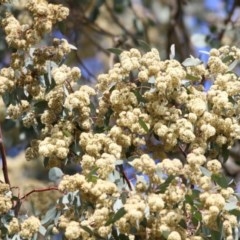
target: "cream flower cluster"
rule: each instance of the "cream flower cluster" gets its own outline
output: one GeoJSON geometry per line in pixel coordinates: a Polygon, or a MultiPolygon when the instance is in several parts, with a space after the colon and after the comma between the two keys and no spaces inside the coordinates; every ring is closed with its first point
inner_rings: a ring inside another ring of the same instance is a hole
{"type": "Polygon", "coordinates": [[[124,148],[128,148],[131,144],[133,136],[125,128],[125,130],[120,127],[116,126],[114,126],[110,129],[109,134],[109,135],[113,141],[124,148]]]}
{"type": "Polygon", "coordinates": [[[3,26],[6,33],[6,39],[9,45],[16,48],[25,49],[39,42],[44,33],[50,32],[52,29],[52,25],[58,21],[62,21],[64,19],[68,16],[69,10],[61,5],[48,4],[47,1],[34,1],[29,1],[25,6],[27,10],[31,12],[33,20],[32,25],[26,24],[21,25],[19,21],[13,16],[9,14],[6,17],[3,21],[3,26]]]}
{"type": "Polygon", "coordinates": [[[11,199],[12,195],[8,184],[2,183],[0,181],[0,214],[4,214],[8,212],[12,207],[12,203],[11,199]]]}
{"type": "Polygon", "coordinates": [[[141,65],[139,69],[138,77],[140,82],[148,82],[148,80],[150,76],[154,76],[159,72],[161,65],[159,65],[160,59],[159,53],[157,49],[153,48],[148,52],[143,55],[139,61],[141,65]]]}
{"type": "Polygon", "coordinates": [[[187,74],[192,75],[190,76],[194,76],[194,81],[198,82],[201,81],[202,77],[203,76],[204,76],[208,75],[208,71],[205,67],[204,64],[201,64],[199,65],[186,67],[186,70],[187,74]]]}
{"type": "Polygon", "coordinates": [[[45,99],[48,103],[48,107],[53,111],[53,109],[55,113],[57,113],[61,111],[64,100],[64,92],[62,87],[60,86],[56,86],[53,90],[46,94],[45,99]]]}
{"type": "Polygon", "coordinates": [[[100,157],[96,157],[96,158],[87,154],[83,155],[80,161],[81,162],[82,170],[84,174],[89,174],[93,169],[97,167],[97,173],[100,178],[105,179],[109,176],[110,173],[114,171],[115,167],[116,158],[114,155],[106,153],[103,153],[100,157]]]}
{"type": "Polygon", "coordinates": [[[15,105],[11,104],[10,105],[7,110],[7,112],[8,116],[14,119],[16,119],[25,112],[29,110],[30,108],[29,102],[25,100],[21,100],[20,104],[15,105]]]}
{"type": "Polygon", "coordinates": [[[50,163],[51,161],[56,162],[58,158],[60,161],[66,159],[67,156],[69,152],[69,147],[71,144],[73,140],[72,134],[74,130],[74,127],[72,123],[68,121],[62,121],[52,127],[50,133],[49,131],[49,136],[46,136],[43,140],[38,142],[38,154],[41,156],[50,158],[50,163]]]}
{"type": "Polygon", "coordinates": [[[116,158],[120,158],[121,156],[122,147],[114,142],[111,138],[102,133],[98,134],[89,133],[83,132],[80,136],[79,144],[83,149],[86,153],[94,157],[100,157],[102,152],[110,154],[116,157],[116,158]]]}
{"type": "Polygon", "coordinates": [[[133,70],[137,69],[141,66],[140,65],[139,61],[141,57],[141,53],[136,49],[130,49],[130,51],[123,51],[120,55],[120,61],[123,71],[124,74],[128,74],[133,70]]]}
{"type": "Polygon", "coordinates": [[[56,84],[59,85],[63,84],[68,81],[75,81],[80,78],[80,69],[76,67],[72,68],[72,69],[64,64],[59,67],[54,68],[51,72],[56,84]]]}
{"type": "MultiPolygon", "coordinates": [[[[218,216],[223,223],[223,232],[228,240],[232,239],[233,230],[237,225],[237,219],[225,209],[226,205],[234,196],[231,188],[222,188],[212,181],[212,177],[203,174],[204,165],[214,176],[221,173],[221,165],[217,159],[221,146],[231,146],[235,139],[240,138],[239,115],[240,101],[239,96],[240,80],[235,74],[231,73],[232,67],[240,58],[240,50],[233,47],[225,47],[211,50],[209,61],[206,66],[202,63],[186,67],[175,59],[162,61],[156,48],[142,55],[136,48],[121,52],[119,60],[107,74],[102,74],[98,76],[97,93],[92,87],[84,86],[74,89],[71,85],[81,76],[79,68],[71,68],[59,64],[63,57],[70,52],[71,47],[66,40],[54,39],[53,46],[30,49],[47,32],[52,31],[52,24],[67,18],[68,10],[61,5],[48,4],[45,0],[32,0],[25,5],[33,21],[28,24],[22,23],[9,13],[3,21],[3,25],[9,45],[21,51],[14,52],[10,68],[2,69],[0,73],[0,93],[4,94],[18,86],[31,101],[21,99],[8,107],[8,115],[12,118],[23,117],[23,122],[27,127],[41,121],[40,138],[32,142],[26,153],[27,160],[39,157],[48,158],[49,167],[60,166],[67,157],[74,156],[82,167],[82,172],[71,176],[65,175],[59,185],[59,190],[66,193],[71,192],[78,192],[83,208],[77,213],[82,216],[76,216],[74,206],[68,206],[55,224],[53,232],[63,231],[67,239],[95,239],[81,227],[85,227],[104,238],[111,237],[112,230],[133,237],[133,226],[138,235],[145,234],[146,239],[162,238],[166,233],[168,240],[179,239],[200,240],[198,226],[192,223],[192,215],[196,212],[202,216],[199,226],[215,230],[218,216]],[[138,173],[145,174],[148,181],[137,180],[136,186],[129,184],[126,173],[119,172],[124,177],[123,186],[121,181],[110,181],[108,177],[114,171],[120,171],[115,167],[117,160],[127,160],[138,173]],[[120,202],[126,213],[113,224],[105,225],[115,210],[115,204],[120,202]],[[214,82],[212,88],[206,93],[200,83],[203,79],[210,79],[214,82]],[[98,94],[96,110],[90,109],[91,97],[98,94]],[[195,192],[199,192],[199,198],[195,199],[195,192]],[[187,225],[187,229],[181,227],[182,222],[187,225]],[[28,67],[28,60],[34,66],[28,67]],[[75,153],[75,146],[81,150],[75,153]],[[146,223],[146,227],[141,226],[146,223]]],[[[20,223],[14,217],[8,227],[10,233],[20,232],[22,238],[31,238],[39,230],[40,222],[37,218],[31,217],[20,223]]],[[[9,189],[0,192],[0,213],[5,213],[11,209],[12,205],[9,189]]]]}
{"type": "Polygon", "coordinates": [[[11,68],[2,68],[0,71],[0,94],[2,94],[6,92],[7,91],[11,90],[14,86],[14,70],[11,68]]]}
{"type": "MultiPolygon", "coordinates": [[[[69,44],[67,40],[65,39],[60,39],[54,38],[53,41],[53,46],[49,46],[42,48],[36,48],[33,52],[32,56],[33,55],[32,59],[34,64],[34,66],[40,73],[46,71],[46,63],[51,66],[54,63],[50,62],[53,61],[57,63],[61,62],[63,58],[66,54],[70,53],[71,49],[69,44]]],[[[75,79],[79,73],[77,68],[73,68],[74,70],[72,74],[75,79]]],[[[54,65],[51,67],[55,67],[55,63],[54,65]]],[[[71,81],[71,79],[68,80],[71,81]]]]}
{"type": "Polygon", "coordinates": [[[132,89],[126,86],[127,87],[122,87],[118,89],[113,90],[111,93],[110,98],[109,100],[112,108],[116,113],[119,112],[124,111],[131,110],[139,104],[135,95],[131,90],[132,89]]]}
{"type": "Polygon", "coordinates": [[[61,191],[65,191],[69,192],[79,190],[81,194],[81,198],[88,201],[92,202],[97,205],[95,206],[101,207],[106,206],[104,207],[112,208],[114,202],[117,197],[119,197],[119,194],[117,186],[113,183],[106,180],[97,179],[95,183],[88,181],[87,180],[85,176],[78,174],[76,174],[72,176],[65,175],[59,185],[59,190],[61,191]]]}
{"type": "Polygon", "coordinates": [[[40,220],[36,217],[34,216],[32,216],[28,218],[22,223],[21,224],[20,236],[25,239],[31,239],[35,233],[37,233],[41,225],[41,224],[40,220]]]}
{"type": "Polygon", "coordinates": [[[20,224],[17,218],[13,217],[15,218],[12,218],[12,219],[8,226],[8,231],[10,235],[12,235],[19,232],[20,230],[20,224]]]}
{"type": "Polygon", "coordinates": [[[178,159],[164,159],[159,163],[157,164],[157,168],[164,172],[168,175],[177,175],[181,173],[183,166],[182,162],[178,159]]]}
{"type": "Polygon", "coordinates": [[[91,109],[90,106],[90,97],[96,94],[94,89],[90,87],[86,86],[81,86],[78,90],[73,93],[70,93],[66,98],[64,104],[64,108],[65,106],[68,110],[72,111],[74,110],[78,112],[79,118],[78,122],[81,128],[85,130],[89,130],[91,128],[92,122],[89,116],[90,116],[91,109]]]}
{"type": "Polygon", "coordinates": [[[144,201],[140,195],[136,194],[133,194],[130,196],[129,197],[124,205],[124,209],[125,209],[127,213],[119,220],[117,222],[117,227],[118,227],[120,232],[126,232],[128,233],[130,229],[129,229],[131,225],[136,226],[138,229],[140,221],[144,218],[145,214],[146,205],[144,201]]]}
{"type": "Polygon", "coordinates": [[[140,123],[140,119],[142,119],[142,121],[144,121],[148,129],[150,129],[149,128],[151,124],[151,119],[147,113],[143,113],[140,108],[135,108],[131,111],[122,111],[119,115],[119,117],[117,121],[117,125],[122,127],[122,128],[126,127],[130,129],[132,133],[136,133],[137,134],[142,135],[146,133],[146,130],[142,127],[140,123]]]}
{"type": "Polygon", "coordinates": [[[148,156],[150,155],[144,154],[139,158],[135,158],[131,163],[131,165],[135,168],[137,172],[140,172],[146,174],[150,177],[154,176],[153,175],[156,171],[156,165],[153,159],[148,156]]]}
{"type": "Polygon", "coordinates": [[[223,225],[223,232],[227,240],[228,239],[233,239],[233,233],[232,229],[238,225],[237,218],[236,216],[228,214],[227,212],[223,211],[224,207],[226,203],[226,199],[221,194],[217,193],[213,193],[205,192],[200,195],[200,198],[204,205],[206,210],[204,210],[203,217],[203,221],[206,225],[212,229],[218,229],[217,222],[217,218],[219,217],[219,213],[221,216],[223,220],[224,218],[223,225]]]}

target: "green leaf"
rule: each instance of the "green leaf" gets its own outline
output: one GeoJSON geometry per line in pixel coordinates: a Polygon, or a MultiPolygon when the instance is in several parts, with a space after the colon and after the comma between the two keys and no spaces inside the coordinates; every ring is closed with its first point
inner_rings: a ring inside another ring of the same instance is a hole
{"type": "Polygon", "coordinates": [[[85,226],[81,226],[81,228],[85,230],[86,232],[90,234],[91,237],[92,235],[93,237],[94,233],[89,227],[85,226]]]}
{"type": "Polygon", "coordinates": [[[138,123],[139,121],[140,126],[144,129],[147,134],[149,131],[148,127],[142,118],[140,116],[138,123]]]}
{"type": "Polygon", "coordinates": [[[187,229],[187,224],[185,220],[183,219],[181,219],[179,223],[179,224],[183,229],[187,229]]]}
{"type": "Polygon", "coordinates": [[[140,47],[146,52],[150,52],[151,50],[151,46],[143,40],[139,40],[137,41],[140,47]]]}
{"type": "Polygon", "coordinates": [[[159,191],[158,189],[157,193],[164,193],[170,184],[175,178],[175,177],[171,175],[172,176],[170,176],[166,179],[164,183],[159,186],[159,191]]]}
{"type": "Polygon", "coordinates": [[[229,183],[225,176],[221,175],[213,174],[211,177],[212,181],[216,182],[219,186],[223,188],[227,188],[229,185],[229,183]]]}
{"type": "Polygon", "coordinates": [[[35,112],[38,113],[43,113],[46,108],[47,110],[48,106],[48,102],[44,100],[42,101],[36,102],[33,106],[35,112]]]}
{"type": "Polygon", "coordinates": [[[128,1],[124,0],[114,0],[114,4],[113,8],[116,13],[122,13],[127,6],[128,1]]]}
{"type": "Polygon", "coordinates": [[[129,240],[129,237],[121,233],[118,237],[119,240],[129,240]]]}
{"type": "Polygon", "coordinates": [[[56,182],[61,179],[64,174],[63,173],[61,169],[57,167],[54,167],[50,169],[48,175],[50,181],[56,182]]]}
{"type": "Polygon", "coordinates": [[[117,55],[118,57],[124,50],[123,49],[115,48],[108,48],[107,50],[112,53],[117,55]]]}
{"type": "Polygon", "coordinates": [[[185,78],[192,81],[198,81],[199,79],[199,78],[189,74],[187,74],[185,78]]]}
{"type": "Polygon", "coordinates": [[[185,202],[191,205],[191,207],[194,203],[192,196],[188,195],[185,195],[185,202]]]}
{"type": "Polygon", "coordinates": [[[108,129],[110,127],[109,124],[110,119],[112,114],[113,114],[113,110],[110,108],[109,108],[107,113],[105,115],[104,125],[105,129],[108,129]]]}
{"type": "Polygon", "coordinates": [[[228,63],[226,62],[233,61],[234,60],[233,56],[227,55],[229,56],[227,56],[224,58],[222,60],[223,63],[228,63]]]}
{"type": "Polygon", "coordinates": [[[224,163],[226,162],[229,156],[229,152],[228,147],[226,144],[222,146],[222,155],[224,163]]]}
{"type": "Polygon", "coordinates": [[[132,92],[135,94],[135,95],[138,101],[138,103],[142,103],[140,102],[145,103],[146,102],[145,98],[139,93],[140,92],[136,90],[132,92]]]}
{"type": "Polygon", "coordinates": [[[49,162],[49,157],[45,157],[43,161],[43,164],[45,168],[48,166],[49,162]]]}
{"type": "Polygon", "coordinates": [[[233,215],[237,216],[239,219],[240,215],[240,211],[236,209],[235,209],[228,212],[232,215],[233,215]]]}
{"type": "Polygon", "coordinates": [[[126,214],[126,209],[125,211],[124,207],[121,208],[111,217],[110,218],[105,224],[105,226],[109,226],[111,224],[115,223],[117,221],[126,214]]]}
{"type": "Polygon", "coordinates": [[[219,231],[210,230],[211,238],[213,240],[221,240],[222,238],[222,229],[219,229],[219,231]]]}
{"type": "Polygon", "coordinates": [[[8,131],[12,129],[16,126],[16,121],[15,121],[11,119],[5,119],[3,123],[2,124],[3,129],[6,131],[8,131]]]}
{"type": "Polygon", "coordinates": [[[88,182],[92,182],[95,183],[96,182],[98,178],[96,174],[98,169],[100,168],[98,167],[94,167],[96,168],[93,168],[90,172],[86,177],[86,178],[88,182]]]}

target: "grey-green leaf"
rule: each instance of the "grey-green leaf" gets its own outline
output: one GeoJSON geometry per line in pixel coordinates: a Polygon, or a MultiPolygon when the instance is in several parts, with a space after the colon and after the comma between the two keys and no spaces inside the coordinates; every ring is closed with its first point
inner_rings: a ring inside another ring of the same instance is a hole
{"type": "Polygon", "coordinates": [[[121,208],[111,217],[110,218],[106,223],[105,226],[107,226],[116,222],[117,221],[126,214],[126,209],[125,211],[124,207],[121,208]]]}
{"type": "Polygon", "coordinates": [[[57,167],[54,167],[50,169],[48,175],[50,181],[56,182],[61,179],[64,174],[63,173],[61,169],[57,167]]]}
{"type": "Polygon", "coordinates": [[[122,49],[116,48],[108,48],[107,50],[112,53],[118,55],[119,55],[124,51],[122,49]]]}
{"type": "Polygon", "coordinates": [[[139,123],[141,127],[145,130],[146,133],[148,133],[149,129],[148,127],[142,118],[140,116],[139,121],[139,123]]]}
{"type": "Polygon", "coordinates": [[[182,63],[183,66],[188,67],[196,66],[202,64],[202,61],[200,59],[196,58],[189,58],[185,59],[182,63]]]}

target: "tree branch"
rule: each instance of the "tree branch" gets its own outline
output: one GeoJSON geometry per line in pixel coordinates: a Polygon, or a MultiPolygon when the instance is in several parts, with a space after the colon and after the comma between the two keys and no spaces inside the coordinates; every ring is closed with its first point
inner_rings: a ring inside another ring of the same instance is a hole
{"type": "Polygon", "coordinates": [[[47,188],[39,189],[34,189],[29,192],[23,196],[19,198],[21,199],[19,200],[23,200],[33,193],[39,192],[52,191],[52,190],[61,191],[57,188],[59,187],[51,187],[47,188]]]}
{"type": "Polygon", "coordinates": [[[2,169],[4,177],[4,179],[5,183],[10,185],[10,179],[9,181],[8,171],[7,162],[5,148],[3,144],[3,138],[2,134],[1,125],[0,126],[0,151],[2,159],[2,169]]]}

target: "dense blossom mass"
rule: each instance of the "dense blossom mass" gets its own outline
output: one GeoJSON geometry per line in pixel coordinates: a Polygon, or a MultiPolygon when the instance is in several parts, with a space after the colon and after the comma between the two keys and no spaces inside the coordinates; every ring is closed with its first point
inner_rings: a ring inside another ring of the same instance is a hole
{"type": "MultiPolygon", "coordinates": [[[[238,225],[237,218],[227,205],[238,200],[230,186],[222,184],[218,181],[222,176],[222,164],[218,159],[223,150],[231,147],[236,139],[240,139],[239,113],[240,105],[240,79],[231,66],[240,59],[240,48],[226,46],[209,51],[209,62],[206,65],[192,57],[182,63],[174,59],[161,60],[158,50],[153,48],[145,54],[134,48],[119,54],[119,60],[107,73],[99,75],[96,87],[80,86],[76,83],[81,77],[81,71],[75,67],[71,68],[60,62],[70,51],[72,46],[64,39],[53,39],[53,46],[36,47],[44,34],[50,32],[53,24],[66,18],[69,10],[61,5],[48,4],[46,0],[32,0],[24,6],[29,13],[29,24],[22,23],[8,12],[2,23],[9,46],[17,49],[12,55],[10,66],[0,70],[0,93],[6,101],[8,117],[22,120],[24,126],[35,130],[37,137],[26,150],[26,160],[41,159],[48,168],[62,167],[70,162],[77,163],[81,167],[80,172],[72,176],[64,175],[57,188],[65,195],[57,202],[55,220],[46,232],[49,234],[64,233],[66,239],[107,239],[125,235],[126,239],[139,239],[196,240],[204,239],[202,229],[210,234],[218,230],[221,223],[225,240],[232,240],[238,225]],[[124,165],[135,170],[134,185],[124,171],[124,165]],[[202,82],[206,79],[212,80],[213,86],[205,93],[202,82]]],[[[0,214],[6,214],[11,211],[4,237],[18,235],[24,239],[31,239],[39,230],[42,223],[36,216],[21,218],[13,213],[14,203],[10,187],[6,184],[0,183],[0,214]]],[[[232,210],[240,211],[236,203],[232,210]]]]}

